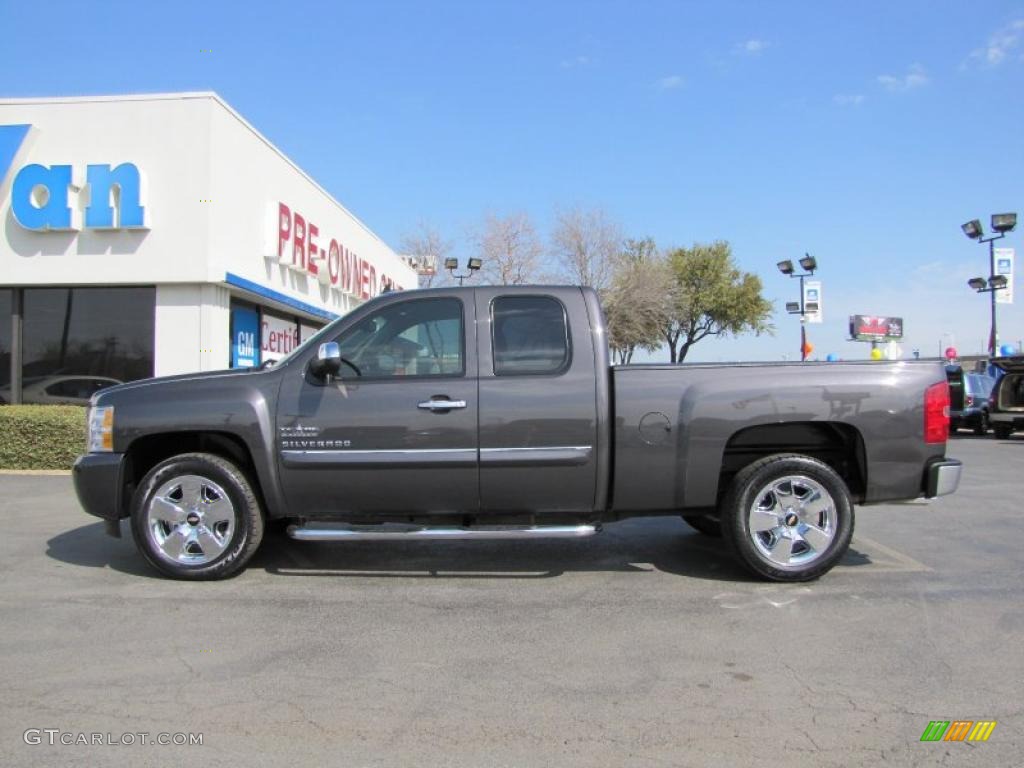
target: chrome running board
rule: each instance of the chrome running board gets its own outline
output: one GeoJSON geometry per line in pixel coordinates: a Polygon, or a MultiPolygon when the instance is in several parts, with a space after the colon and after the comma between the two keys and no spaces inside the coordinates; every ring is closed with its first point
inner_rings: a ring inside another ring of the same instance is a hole
{"type": "Polygon", "coordinates": [[[343,524],[313,523],[305,525],[290,525],[287,529],[288,535],[294,539],[304,541],[401,541],[426,539],[441,540],[464,540],[468,539],[485,540],[513,540],[563,538],[577,538],[593,536],[600,531],[600,525],[591,524],[570,526],[542,526],[520,527],[503,526],[483,527],[433,527],[390,525],[385,524],[379,525],[359,526],[343,524]]]}

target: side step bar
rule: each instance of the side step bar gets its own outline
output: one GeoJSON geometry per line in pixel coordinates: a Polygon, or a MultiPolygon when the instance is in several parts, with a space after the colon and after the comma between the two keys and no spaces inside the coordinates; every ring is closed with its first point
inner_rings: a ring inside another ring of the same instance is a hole
{"type": "Polygon", "coordinates": [[[314,523],[305,525],[290,525],[287,529],[288,535],[294,539],[304,541],[401,541],[429,539],[434,540],[464,540],[468,539],[485,540],[512,540],[562,538],[577,538],[593,536],[600,531],[600,526],[594,524],[562,526],[502,527],[430,527],[385,525],[359,526],[340,524],[314,523]]]}

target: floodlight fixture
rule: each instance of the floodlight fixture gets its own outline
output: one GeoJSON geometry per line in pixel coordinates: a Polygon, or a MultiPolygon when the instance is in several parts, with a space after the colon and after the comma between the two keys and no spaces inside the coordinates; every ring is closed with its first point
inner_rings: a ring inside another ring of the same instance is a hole
{"type": "Polygon", "coordinates": [[[983,229],[980,220],[974,219],[962,225],[962,230],[966,236],[972,239],[980,239],[983,235],[983,229]]]}
{"type": "Polygon", "coordinates": [[[991,217],[991,226],[994,231],[1001,233],[1009,232],[1014,230],[1017,222],[1017,213],[1003,213],[1001,214],[993,214],[991,217]]]}
{"type": "Polygon", "coordinates": [[[977,291],[981,291],[985,289],[986,283],[985,279],[981,277],[976,277],[968,280],[968,284],[970,288],[977,291]]]}

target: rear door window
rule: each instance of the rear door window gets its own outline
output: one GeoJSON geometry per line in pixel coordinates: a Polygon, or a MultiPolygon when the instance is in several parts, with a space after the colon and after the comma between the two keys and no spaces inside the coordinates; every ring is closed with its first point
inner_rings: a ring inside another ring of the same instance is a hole
{"type": "Polygon", "coordinates": [[[558,375],[568,368],[570,361],[570,348],[567,317],[564,306],[556,299],[544,296],[505,296],[495,298],[492,303],[492,338],[494,357],[494,373],[498,376],[525,375],[558,375]]]}

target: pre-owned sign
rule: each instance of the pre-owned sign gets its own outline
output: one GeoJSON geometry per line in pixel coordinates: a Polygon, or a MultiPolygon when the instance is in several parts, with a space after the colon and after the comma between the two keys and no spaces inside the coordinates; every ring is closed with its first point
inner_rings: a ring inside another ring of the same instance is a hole
{"type": "Polygon", "coordinates": [[[278,203],[277,218],[277,254],[278,262],[316,278],[320,283],[362,299],[368,299],[386,290],[401,290],[402,286],[398,285],[391,276],[378,272],[376,267],[335,238],[327,238],[318,225],[284,203],[278,203]]]}

